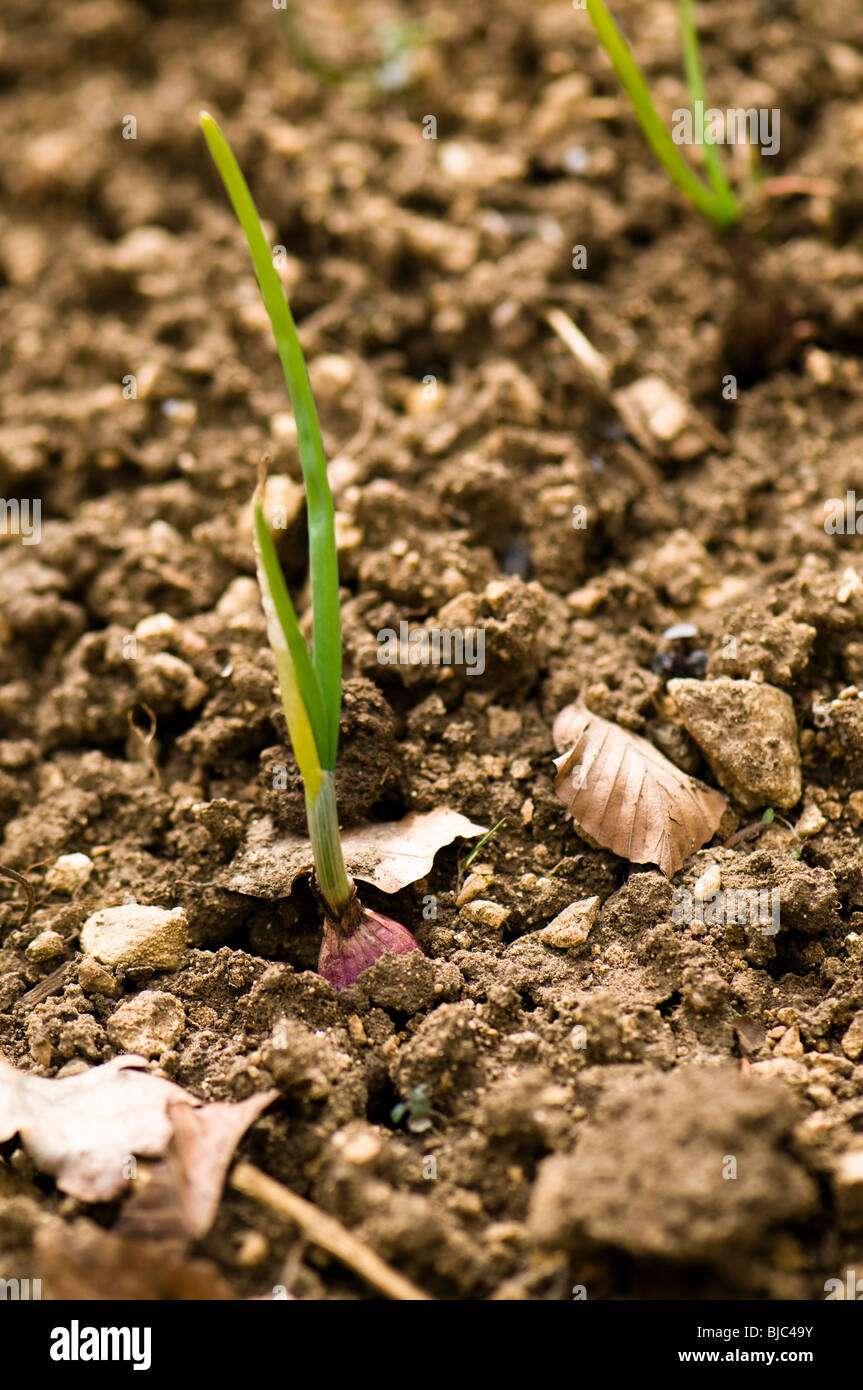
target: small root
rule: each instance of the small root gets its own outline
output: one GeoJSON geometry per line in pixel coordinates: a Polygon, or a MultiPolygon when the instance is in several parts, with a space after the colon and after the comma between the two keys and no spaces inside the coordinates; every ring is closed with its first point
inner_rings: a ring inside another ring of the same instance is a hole
{"type": "Polygon", "coordinates": [[[32,883],[25,875],[10,867],[0,864],[0,873],[22,886],[26,894],[27,902],[23,915],[18,925],[23,927],[29,919],[35,907],[35,893],[32,883]]]}

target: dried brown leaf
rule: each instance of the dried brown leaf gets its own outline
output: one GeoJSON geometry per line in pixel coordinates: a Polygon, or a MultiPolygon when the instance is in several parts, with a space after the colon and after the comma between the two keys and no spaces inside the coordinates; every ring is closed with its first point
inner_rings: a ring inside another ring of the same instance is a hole
{"type": "Polygon", "coordinates": [[[400,821],[365,825],[346,832],[343,837],[344,854],[352,873],[362,881],[371,883],[388,893],[396,892],[430,872],[437,851],[458,837],[468,838],[485,833],[489,827],[473,823],[459,813],[444,806],[427,813],[411,813],[400,821]]]}
{"type": "Polygon", "coordinates": [[[754,1057],[767,1043],[767,1032],[757,1020],[746,1016],[741,1016],[734,1019],[732,1025],[736,1034],[741,1053],[744,1058],[754,1057]]]}
{"type": "Polygon", "coordinates": [[[648,741],[592,713],[581,705],[570,705],[558,715],[554,728],[554,741],[561,754],[556,760],[555,791],[569,810],[577,828],[602,847],[635,863],[656,863],[667,876],[677,871],[687,857],[713,837],[728,803],[725,797],[682,772],[648,741]]]}
{"type": "Polygon", "coordinates": [[[34,1239],[37,1260],[50,1298],[57,1300],[145,1300],[228,1301],[235,1297],[213,1261],[186,1257],[181,1248],[168,1243],[133,1240],[112,1231],[105,1231],[87,1219],[82,1218],[69,1225],[57,1219],[49,1219],[37,1229],[34,1239]]]}
{"type": "Polygon", "coordinates": [[[147,1061],[137,1056],[121,1056],[76,1076],[51,1080],[19,1071],[0,1057],[0,1143],[17,1133],[37,1168],[54,1176],[60,1189],[87,1202],[112,1200],[129,1184],[129,1156],[161,1157],[174,1131],[168,1108],[173,1102],[195,1107],[200,1103],[176,1084],[141,1070],[147,1061]]]}
{"type": "MultiPolygon", "coordinates": [[[[457,837],[470,837],[485,833],[487,827],[475,824],[459,813],[445,806],[426,813],[411,813],[399,822],[367,823],[348,830],[341,837],[347,867],[354,876],[389,893],[394,893],[428,874],[437,851],[457,837]]],[[[224,886],[233,891],[272,900],[288,896],[295,879],[311,868],[312,855],[309,841],[297,836],[278,836],[269,817],[256,821],[250,829],[244,848],[231,867],[224,886]]]]}
{"type": "Polygon", "coordinates": [[[166,1156],[153,1169],[141,1187],[126,1202],[115,1229],[129,1236],[176,1240],[199,1239],[208,1232],[216,1216],[226,1174],[234,1152],[244,1133],[279,1093],[275,1088],[236,1103],[215,1102],[196,1109],[183,1105],[170,1105],[170,1118],[175,1129],[166,1156]]]}

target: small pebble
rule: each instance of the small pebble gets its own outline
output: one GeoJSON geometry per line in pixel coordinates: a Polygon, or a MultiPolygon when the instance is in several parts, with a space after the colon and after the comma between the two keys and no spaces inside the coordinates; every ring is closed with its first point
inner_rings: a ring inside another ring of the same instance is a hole
{"type": "Polygon", "coordinates": [[[456,907],[460,909],[477,897],[488,887],[489,883],[487,876],[476,873],[471,873],[466,880],[458,894],[455,901],[456,907]]]}
{"type": "Polygon", "coordinates": [[[786,1030],[778,1041],[774,1049],[774,1056],[793,1058],[802,1056],[804,1051],[800,1036],[798,1027],[794,1025],[786,1030]]]}
{"type": "Polygon", "coordinates": [[[81,929],[80,942],[85,953],[108,965],[168,970],[177,969],[187,938],[187,922],[182,908],[167,909],[132,903],[101,910],[89,917],[81,929]]]}
{"type": "Polygon", "coordinates": [[[342,1155],[347,1162],[356,1166],[363,1166],[373,1161],[379,1156],[382,1146],[380,1136],[373,1132],[363,1130],[345,1135],[341,1147],[342,1155]]]}
{"type": "Polygon", "coordinates": [[[156,1057],[169,1050],[179,1041],[185,1027],[186,1019],[182,1006],[173,996],[165,992],[147,990],[121,1004],[110,1017],[107,1024],[108,1037],[115,1047],[126,1053],[139,1054],[149,1058],[156,1057]]]}
{"type": "Polygon", "coordinates": [[[793,806],[801,797],[801,767],[796,716],[790,695],[767,683],[721,677],[713,680],[675,679],[668,683],[668,691],[674,700],[684,727],[703,751],[720,785],[740,804],[749,808],[777,807],[781,809],[793,806]]]}
{"type": "Polygon", "coordinates": [[[572,949],[584,944],[596,919],[601,901],[597,895],[572,903],[553,919],[539,934],[543,944],[559,949],[572,949]]]}
{"type": "Polygon", "coordinates": [[[832,1183],[841,1226],[847,1229],[859,1230],[863,1225],[863,1148],[854,1148],[840,1155],[832,1175],[832,1183]]]}
{"type": "Polygon", "coordinates": [[[863,1010],[856,1013],[842,1039],[842,1049],[846,1056],[856,1062],[863,1054],[863,1010]]]}
{"type": "Polygon", "coordinates": [[[361,1018],[357,1015],[353,1015],[348,1019],[347,1030],[352,1043],[356,1046],[368,1046],[368,1039],[361,1018]]]}
{"type": "Polygon", "coordinates": [[[113,998],[119,994],[121,988],[118,982],[106,967],[102,965],[90,956],[84,956],[79,963],[78,970],[78,983],[81,989],[88,997],[94,995],[102,995],[113,998]]]}
{"type": "Polygon", "coordinates": [[[266,1237],[260,1232],[249,1230],[241,1235],[237,1258],[237,1264],[243,1268],[253,1268],[261,1264],[269,1254],[270,1248],[266,1237]]]}
{"type": "Polygon", "coordinates": [[[714,862],[709,864],[697,880],[693,889],[693,896],[697,901],[704,902],[714,897],[721,887],[721,871],[719,865],[714,862]]]}
{"type": "Polygon", "coordinates": [[[46,884],[51,889],[71,896],[86,884],[91,876],[94,868],[93,861],[84,853],[73,853],[60,856],[46,874],[46,884]]]}
{"type": "Polygon", "coordinates": [[[494,931],[501,931],[510,914],[508,909],[492,901],[478,898],[461,908],[461,918],[470,925],[489,928],[494,931]]]}
{"type": "Polygon", "coordinates": [[[801,837],[810,837],[818,834],[827,824],[826,818],[817,805],[807,801],[796,824],[796,832],[801,837]]]}
{"type": "Polygon", "coordinates": [[[29,943],[25,950],[25,954],[29,960],[37,963],[50,960],[62,954],[64,950],[64,940],[57,932],[49,929],[41,932],[29,943]]]}

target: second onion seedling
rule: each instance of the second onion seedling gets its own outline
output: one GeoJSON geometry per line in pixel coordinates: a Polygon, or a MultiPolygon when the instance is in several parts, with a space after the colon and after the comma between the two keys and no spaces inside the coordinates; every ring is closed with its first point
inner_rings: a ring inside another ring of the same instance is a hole
{"type": "Polygon", "coordinates": [[[200,117],[203,132],[249,247],[257,281],[270,320],[296,422],[299,452],[306,493],[313,619],[312,652],[303,637],[265,514],[263,476],[254,495],[254,537],[258,580],[290,738],[303,783],[317,889],[324,908],[324,933],[318,969],[338,990],[347,987],[384,952],[406,953],[421,948],[411,933],[398,922],[360,905],[355,885],[345,866],[338,825],[335,779],[341,704],[341,638],[338,571],[333,504],[316,408],[295,324],[249,189],[231,149],[216,122],[204,111],[200,117]]]}
{"type": "Polygon", "coordinates": [[[700,212],[720,227],[732,225],[740,219],[740,206],[724,172],[721,160],[714,146],[705,140],[704,93],[697,33],[694,21],[693,0],[680,0],[683,52],[690,97],[699,121],[699,141],[702,145],[710,187],[706,186],[682,156],[656,110],[649,88],[625,40],[603,0],[586,0],[587,11],[599,39],[605,49],[630,100],[647,142],[674,182],[700,212]]]}

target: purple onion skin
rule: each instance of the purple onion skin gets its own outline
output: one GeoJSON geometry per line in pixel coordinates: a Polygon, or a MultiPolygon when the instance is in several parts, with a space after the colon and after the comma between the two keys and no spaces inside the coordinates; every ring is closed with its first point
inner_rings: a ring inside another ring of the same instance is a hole
{"type": "Polygon", "coordinates": [[[386,952],[405,954],[422,949],[413,935],[400,923],[379,913],[363,908],[358,926],[346,936],[330,918],[325,918],[324,933],[317,969],[339,992],[354,984],[361,973],[369,968],[386,952]]]}

